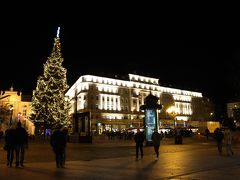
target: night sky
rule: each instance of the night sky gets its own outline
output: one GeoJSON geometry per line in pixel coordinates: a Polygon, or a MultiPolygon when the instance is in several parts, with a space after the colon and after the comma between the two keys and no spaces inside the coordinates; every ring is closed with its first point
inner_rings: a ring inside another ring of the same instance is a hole
{"type": "Polygon", "coordinates": [[[223,105],[232,98],[238,97],[240,90],[240,75],[239,71],[240,65],[240,47],[237,39],[230,34],[219,32],[208,29],[204,26],[191,26],[166,20],[162,20],[158,23],[133,16],[129,17],[93,16],[89,14],[85,14],[85,16],[76,16],[74,18],[59,16],[38,17],[33,20],[26,16],[17,16],[3,20],[1,23],[0,36],[1,34],[0,45],[1,64],[0,79],[0,86],[1,90],[8,89],[12,84],[16,90],[20,90],[25,94],[31,94],[31,91],[36,88],[37,77],[43,74],[43,65],[46,61],[52,49],[54,37],[56,36],[57,26],[61,25],[61,31],[60,36],[64,61],[63,65],[67,70],[68,83],[70,86],[82,75],[88,74],[99,75],[109,77],[116,75],[121,78],[127,78],[128,73],[133,73],[158,78],[161,85],[171,87],[202,92],[203,96],[207,96],[216,104],[223,105]]]}

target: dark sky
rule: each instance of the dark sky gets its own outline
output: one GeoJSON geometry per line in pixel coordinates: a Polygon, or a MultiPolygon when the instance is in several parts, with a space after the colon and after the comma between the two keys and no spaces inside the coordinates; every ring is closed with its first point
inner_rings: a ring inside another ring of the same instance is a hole
{"type": "Polygon", "coordinates": [[[12,84],[17,90],[21,90],[26,94],[31,94],[31,92],[36,86],[37,77],[43,74],[43,66],[51,52],[53,44],[53,40],[56,34],[57,26],[61,25],[61,36],[62,49],[64,60],[64,66],[67,70],[67,74],[68,82],[70,86],[82,75],[87,74],[110,76],[117,75],[121,76],[136,72],[137,74],[155,77],[160,79],[160,84],[162,85],[202,92],[204,96],[208,97],[218,104],[223,104],[231,98],[237,97],[239,91],[240,46],[239,39],[231,33],[222,31],[214,31],[217,29],[208,24],[200,23],[190,24],[163,18],[156,22],[157,18],[150,19],[139,17],[133,15],[128,17],[104,15],[96,15],[92,16],[90,11],[88,14],[79,14],[79,16],[69,17],[65,15],[59,15],[39,16],[32,18],[30,14],[26,15],[20,14],[17,16],[5,18],[1,22],[0,37],[0,56],[1,60],[0,83],[0,89],[8,89],[12,84]]]}

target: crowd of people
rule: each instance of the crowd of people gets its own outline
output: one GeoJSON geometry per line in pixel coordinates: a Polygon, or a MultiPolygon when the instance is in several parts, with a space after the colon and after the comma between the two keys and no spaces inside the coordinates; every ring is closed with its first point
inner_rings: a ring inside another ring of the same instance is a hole
{"type": "Polygon", "coordinates": [[[16,167],[20,167],[18,166],[24,167],[24,162],[25,150],[28,149],[28,134],[26,130],[26,129],[21,126],[21,122],[19,122],[18,121],[16,129],[15,127],[11,125],[10,128],[5,131],[5,141],[4,150],[8,151],[7,152],[7,166],[12,167],[13,162],[14,158],[14,154],[16,155],[16,159],[15,164],[16,162],[16,167]]]}
{"type": "MultiPolygon", "coordinates": [[[[22,125],[20,121],[15,125],[10,125],[8,129],[5,131],[4,136],[5,138],[4,147],[3,147],[6,152],[7,158],[7,165],[8,167],[12,167],[14,162],[14,157],[15,159],[15,166],[18,167],[24,167],[24,164],[25,150],[28,149],[28,140],[30,137],[27,132],[25,128],[22,125]]],[[[68,129],[60,125],[59,125],[54,128],[54,130],[50,138],[50,144],[55,155],[56,164],[57,168],[64,168],[66,157],[66,146],[68,138],[68,129]]]]}
{"type": "MultiPolygon", "coordinates": [[[[194,136],[194,133],[190,130],[185,129],[181,128],[177,128],[164,133],[161,130],[160,133],[155,129],[154,130],[152,138],[153,143],[154,151],[156,155],[157,160],[159,156],[159,152],[160,142],[163,138],[169,138],[174,137],[175,141],[175,144],[182,144],[183,138],[184,137],[190,137],[194,136]]],[[[222,154],[223,149],[222,151],[224,144],[225,146],[227,155],[229,156],[234,154],[232,148],[232,140],[233,138],[231,130],[228,128],[221,129],[217,127],[213,134],[211,134],[208,128],[205,131],[205,135],[207,139],[208,140],[210,136],[213,136],[214,140],[216,141],[217,147],[219,154],[222,154]]],[[[110,140],[115,138],[128,140],[126,139],[134,139],[134,140],[136,144],[136,159],[140,158],[139,157],[143,158],[143,146],[145,139],[144,131],[140,131],[138,128],[136,134],[132,131],[124,131],[120,132],[118,131],[114,132],[112,131],[108,131],[105,133],[110,140]]]]}
{"type": "MultiPolygon", "coordinates": [[[[15,128],[12,124],[5,132],[5,142],[4,149],[7,153],[7,166],[12,167],[15,155],[15,163],[16,167],[24,167],[24,162],[25,150],[28,149],[28,140],[29,136],[26,130],[22,125],[20,121],[15,128]]],[[[68,129],[58,124],[54,129],[50,136],[50,144],[55,155],[56,167],[59,168],[64,168],[65,164],[66,156],[66,149],[68,138],[68,129]]],[[[228,156],[235,154],[232,149],[232,140],[233,138],[231,130],[228,128],[221,129],[217,127],[212,135],[208,129],[205,131],[205,135],[208,141],[210,135],[214,138],[215,142],[216,140],[217,149],[220,155],[222,155],[223,151],[224,144],[226,148],[226,152],[228,156]]],[[[106,134],[110,140],[117,136],[120,139],[130,139],[135,141],[136,145],[136,160],[140,158],[143,159],[144,153],[143,148],[145,140],[145,134],[144,130],[140,131],[139,127],[136,133],[132,132],[133,131],[120,133],[107,132],[106,134]]],[[[160,143],[163,138],[167,136],[162,132],[159,133],[157,129],[155,128],[152,133],[151,139],[154,151],[156,156],[157,161],[159,157],[159,153],[160,143]]],[[[179,136],[184,137],[184,131],[176,128],[174,132],[175,140],[176,145],[176,140],[179,136]]]]}
{"type": "MultiPolygon", "coordinates": [[[[227,156],[231,156],[235,154],[234,153],[232,149],[232,145],[233,137],[231,129],[227,127],[221,129],[220,128],[216,128],[213,134],[213,137],[216,142],[217,148],[220,155],[224,154],[223,153],[223,148],[225,144],[226,152],[227,156]]],[[[142,159],[144,154],[143,149],[143,144],[145,140],[145,136],[143,131],[142,133],[139,129],[137,129],[137,133],[134,135],[134,139],[136,144],[136,160],[138,160],[139,156],[139,152],[140,150],[141,158],[142,159]]],[[[156,128],[155,128],[151,138],[154,149],[154,151],[156,155],[156,161],[159,157],[159,149],[161,140],[165,137],[163,133],[159,133],[156,128]]],[[[182,144],[182,140],[183,134],[180,128],[176,128],[174,134],[175,140],[175,144],[182,144]],[[176,142],[179,141],[179,137],[181,139],[181,143],[176,142]]],[[[210,135],[211,135],[210,131],[208,129],[205,131],[205,135],[208,141],[210,135]]]]}

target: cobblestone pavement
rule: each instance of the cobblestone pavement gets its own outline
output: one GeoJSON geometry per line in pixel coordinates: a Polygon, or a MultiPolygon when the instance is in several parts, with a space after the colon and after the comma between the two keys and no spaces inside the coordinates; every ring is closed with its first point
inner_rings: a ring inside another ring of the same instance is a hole
{"type": "Polygon", "coordinates": [[[164,139],[161,144],[159,161],[155,159],[153,147],[144,147],[144,159],[135,161],[135,148],[133,140],[108,140],[104,137],[95,137],[93,144],[80,144],[68,143],[66,168],[62,169],[56,169],[54,161],[54,157],[48,141],[38,140],[30,141],[29,148],[26,152],[26,160],[24,168],[6,167],[6,152],[2,150],[3,141],[0,142],[0,179],[45,179],[43,180],[52,179],[146,179],[221,179],[240,179],[240,144],[233,144],[234,155],[229,157],[224,154],[222,156],[218,155],[214,140],[207,140],[201,137],[185,138],[182,145],[177,145],[173,144],[173,139],[164,139]]]}

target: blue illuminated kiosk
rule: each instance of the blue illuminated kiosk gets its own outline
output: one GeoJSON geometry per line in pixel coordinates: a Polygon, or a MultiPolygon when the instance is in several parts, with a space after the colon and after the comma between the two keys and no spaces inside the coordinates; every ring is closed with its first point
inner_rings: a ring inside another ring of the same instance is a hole
{"type": "Polygon", "coordinates": [[[150,94],[146,97],[144,101],[144,105],[140,106],[140,110],[144,110],[145,115],[144,120],[145,136],[146,146],[151,146],[153,145],[151,137],[153,133],[154,129],[154,128],[158,129],[157,110],[158,109],[162,110],[162,105],[157,103],[159,98],[153,95],[152,94],[150,90],[150,94]]]}

